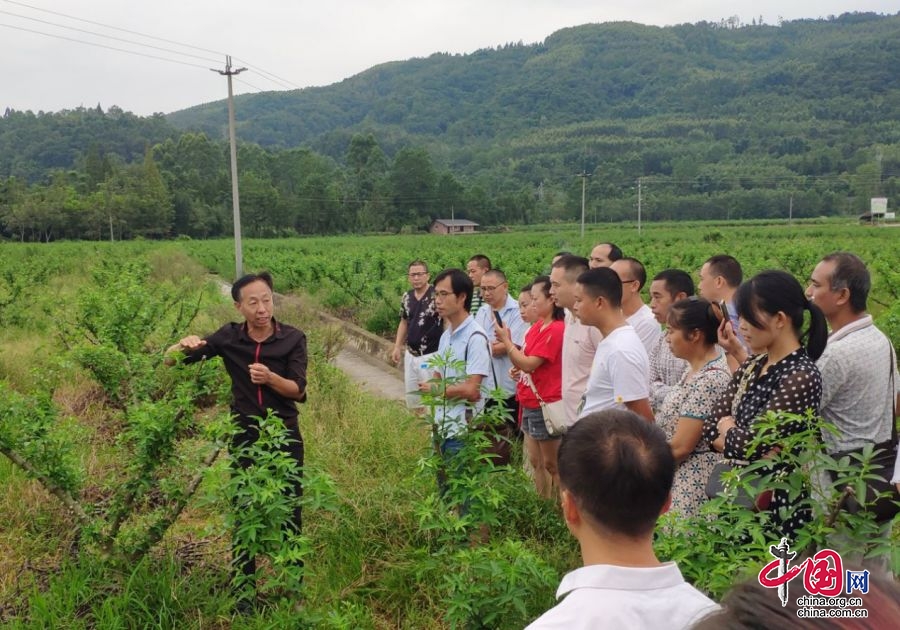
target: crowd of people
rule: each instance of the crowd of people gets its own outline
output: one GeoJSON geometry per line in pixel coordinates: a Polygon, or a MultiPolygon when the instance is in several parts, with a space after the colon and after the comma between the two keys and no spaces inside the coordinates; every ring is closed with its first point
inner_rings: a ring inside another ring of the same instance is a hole
{"type": "MultiPolygon", "coordinates": [[[[503,439],[522,434],[537,493],[546,498],[559,497],[566,523],[581,544],[585,567],[565,576],[558,595],[573,593],[532,627],[590,627],[591,609],[600,614],[605,595],[594,590],[578,596],[579,589],[603,589],[605,584],[632,585],[635,612],[622,612],[626,625],[660,623],[681,627],[714,604],[684,583],[676,567],[657,562],[649,543],[656,520],[663,511],[694,517],[708,498],[723,464],[730,468],[773,457],[792,434],[806,429],[803,417],[820,416],[836,430],[821,432],[826,451],[833,456],[862,451],[868,444],[883,452],[897,452],[895,420],[900,388],[893,345],[866,313],[871,279],[863,260],[846,251],[829,254],[815,265],[806,288],[788,272],[767,269],[745,281],[739,261],[726,254],[713,255],[697,270],[663,269],[653,274],[645,302],[646,266],[611,243],[600,243],[585,257],[562,251],[552,258],[549,275],[539,274],[513,298],[505,275],[482,253],[470,258],[466,270],[444,269],[429,286],[427,265],[420,259],[409,264],[411,291],[404,295],[393,358],[405,361],[409,408],[421,408],[423,392],[452,401],[435,420],[440,454],[451,459],[492,389],[508,420],[503,439]],[[455,373],[427,368],[435,352],[461,366],[455,373]],[[642,601],[648,588],[671,589],[663,605],[642,601]],[[761,434],[761,424],[773,411],[778,419],[777,431],[761,434]],[[436,384],[450,376],[455,384],[442,389],[436,384]]],[[[798,529],[815,517],[807,494],[775,488],[757,508],[770,512],[774,536],[793,541],[798,529]]],[[[900,456],[893,469],[875,469],[900,488],[900,456]]],[[[500,454],[496,463],[508,464],[508,454],[500,454]]]]}

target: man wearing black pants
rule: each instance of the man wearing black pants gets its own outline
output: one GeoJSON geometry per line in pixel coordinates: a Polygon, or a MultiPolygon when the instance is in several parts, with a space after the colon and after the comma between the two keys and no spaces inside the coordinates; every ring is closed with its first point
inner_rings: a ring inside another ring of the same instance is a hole
{"type": "MultiPolygon", "coordinates": [[[[255,442],[259,433],[258,418],[266,417],[270,410],[283,421],[290,438],[285,449],[297,465],[297,480],[291,489],[296,498],[302,495],[301,476],[304,456],[303,440],[299,430],[296,402],[304,402],[306,398],[307,349],[305,333],[274,319],[273,284],[269,273],[245,275],[233,284],[232,293],[235,306],[244,318],[244,323],[229,323],[207,337],[187,336],[169,348],[166,354],[183,353],[185,364],[220,356],[232,381],[232,396],[231,411],[239,428],[231,444],[232,454],[255,442]]],[[[252,580],[256,567],[255,558],[245,553],[234,557],[235,569],[252,580]]],[[[302,525],[301,509],[296,506],[290,525],[295,533],[299,533],[302,525]]],[[[233,467],[247,468],[254,463],[244,457],[232,462],[233,467]]],[[[167,363],[174,364],[174,358],[168,357],[167,363]]]]}

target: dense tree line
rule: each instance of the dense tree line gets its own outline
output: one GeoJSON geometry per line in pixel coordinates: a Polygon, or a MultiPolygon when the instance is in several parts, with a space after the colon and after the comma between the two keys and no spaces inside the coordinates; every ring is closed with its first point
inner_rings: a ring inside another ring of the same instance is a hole
{"type": "MultiPolygon", "coordinates": [[[[559,31],[537,45],[511,44],[466,55],[441,55],[378,66],[328,88],[243,96],[237,99],[241,203],[245,232],[253,236],[422,229],[434,218],[454,216],[492,225],[576,219],[581,214],[581,173],[586,173],[586,213],[589,221],[604,222],[635,218],[639,198],[644,219],[750,218],[864,213],[872,196],[888,196],[891,210],[900,205],[900,85],[896,60],[900,55],[900,15],[849,14],[830,19],[744,25],[738,19],[661,28],[622,23],[580,26],[559,31]]],[[[224,101],[165,116],[139,117],[116,108],[83,108],[55,113],[6,111],[0,122],[0,232],[13,239],[207,237],[231,234],[231,201],[224,101]]]]}

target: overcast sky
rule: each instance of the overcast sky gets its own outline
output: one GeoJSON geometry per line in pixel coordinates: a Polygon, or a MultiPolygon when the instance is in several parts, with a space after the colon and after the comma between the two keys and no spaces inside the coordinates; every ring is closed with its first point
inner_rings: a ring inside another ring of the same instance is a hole
{"type": "Polygon", "coordinates": [[[716,21],[736,14],[745,23],[761,16],[770,25],[780,19],[814,18],[854,11],[898,12],[898,0],[735,0],[727,3],[704,0],[633,0],[619,3],[600,0],[259,0],[156,0],[149,2],[114,0],[22,0],[0,0],[0,53],[4,67],[0,82],[0,109],[49,111],[101,104],[104,110],[113,104],[142,115],[176,110],[225,97],[226,80],[207,68],[224,68],[224,52],[252,68],[235,78],[235,93],[333,84],[382,62],[427,56],[434,52],[465,53],[510,42],[536,43],[561,28],[588,23],[629,21],[660,26],[705,20],[716,21]],[[49,34],[181,61],[173,63],[51,37],[49,34]],[[186,48],[162,41],[142,38],[136,32],[205,49],[186,48]],[[134,45],[133,41],[173,50],[177,53],[134,45]],[[106,34],[126,41],[97,37],[84,31],[106,34]],[[91,22],[117,27],[133,33],[108,29],[91,22]],[[278,83],[257,70],[280,77],[278,83]],[[82,31],[61,28],[62,24],[82,31]]]}

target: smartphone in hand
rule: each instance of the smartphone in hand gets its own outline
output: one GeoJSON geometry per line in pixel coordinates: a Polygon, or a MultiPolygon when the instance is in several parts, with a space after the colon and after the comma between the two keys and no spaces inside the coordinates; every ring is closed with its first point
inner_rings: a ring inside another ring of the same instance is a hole
{"type": "Polygon", "coordinates": [[[502,328],[503,326],[503,322],[499,313],[497,310],[493,310],[492,312],[498,326],[502,328]]]}
{"type": "Polygon", "coordinates": [[[730,321],[730,315],[728,310],[726,301],[721,299],[718,304],[723,316],[723,321],[730,321]]]}

